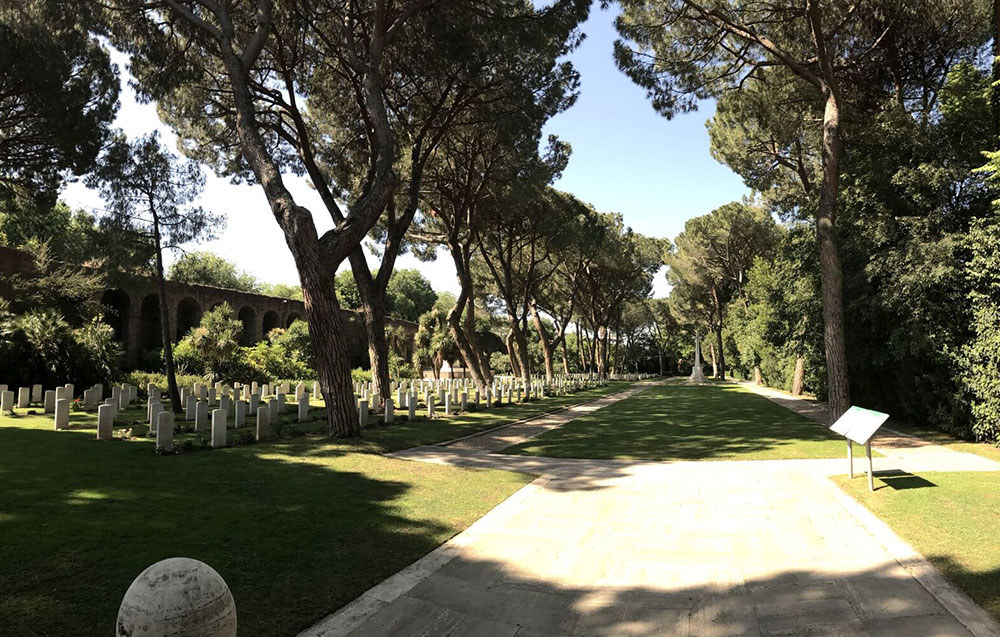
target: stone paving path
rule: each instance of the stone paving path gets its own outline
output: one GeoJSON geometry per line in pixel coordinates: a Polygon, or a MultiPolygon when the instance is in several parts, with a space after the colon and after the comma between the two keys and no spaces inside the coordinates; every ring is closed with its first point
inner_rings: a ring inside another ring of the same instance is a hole
{"type": "MultiPolygon", "coordinates": [[[[926,471],[991,471],[1000,470],[1000,464],[992,460],[972,453],[962,452],[915,437],[892,430],[890,419],[888,427],[883,427],[872,440],[872,448],[887,458],[875,464],[886,469],[894,468],[904,470],[908,467],[914,467],[926,471]]],[[[829,411],[826,404],[791,396],[775,390],[750,383],[739,383],[745,388],[810,419],[825,426],[829,423],[829,411]]]]}
{"type": "MultiPolygon", "coordinates": [[[[875,635],[1000,635],[1000,627],[866,509],[835,487],[825,476],[845,473],[845,460],[737,461],[656,463],[505,456],[456,446],[417,448],[394,454],[401,458],[471,467],[503,468],[541,476],[454,538],[304,633],[313,636],[350,635],[519,635],[875,635]]],[[[900,468],[913,472],[941,469],[940,454],[876,457],[876,468],[900,468]]]]}

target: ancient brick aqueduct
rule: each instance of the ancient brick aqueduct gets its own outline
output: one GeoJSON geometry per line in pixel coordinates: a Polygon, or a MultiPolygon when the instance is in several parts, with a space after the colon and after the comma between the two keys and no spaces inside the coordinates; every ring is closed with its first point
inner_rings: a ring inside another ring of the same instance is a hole
{"type": "MultiPolygon", "coordinates": [[[[203,313],[223,303],[230,305],[243,325],[241,344],[252,345],[260,341],[274,328],[283,328],[305,316],[304,303],[300,301],[201,285],[191,285],[167,281],[169,321],[174,342],[180,339],[193,327],[198,325],[203,313]]],[[[154,279],[121,275],[100,297],[106,309],[105,320],[113,328],[126,356],[126,364],[135,364],[144,353],[162,348],[159,303],[154,279]]],[[[343,310],[352,367],[368,367],[367,341],[362,317],[357,311],[343,310]]],[[[0,245],[0,278],[16,274],[30,276],[34,269],[31,254],[0,245]]],[[[413,339],[417,326],[409,321],[390,319],[390,324],[403,327],[408,337],[396,345],[407,359],[412,355],[413,339]]],[[[0,284],[0,295],[9,294],[9,289],[0,284]]]]}

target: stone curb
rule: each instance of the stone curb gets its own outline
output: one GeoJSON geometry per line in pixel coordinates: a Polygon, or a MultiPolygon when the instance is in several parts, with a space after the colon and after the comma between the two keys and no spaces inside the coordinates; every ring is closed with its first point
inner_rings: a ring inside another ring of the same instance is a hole
{"type": "Polygon", "coordinates": [[[950,613],[976,637],[1000,637],[1000,624],[973,600],[955,586],[922,555],[900,537],[884,522],[862,504],[836,486],[827,478],[824,483],[834,498],[874,539],[881,546],[950,613]]]}

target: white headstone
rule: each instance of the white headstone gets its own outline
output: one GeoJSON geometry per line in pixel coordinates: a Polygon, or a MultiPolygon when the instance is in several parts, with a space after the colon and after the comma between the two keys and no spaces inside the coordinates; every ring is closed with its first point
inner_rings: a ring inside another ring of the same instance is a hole
{"type": "Polygon", "coordinates": [[[368,402],[363,399],[358,402],[359,424],[361,428],[367,427],[368,423],[368,411],[369,413],[368,402]]]}
{"type": "Polygon", "coordinates": [[[30,407],[30,387],[20,387],[18,391],[17,403],[17,407],[22,409],[30,407]]]}
{"type": "Polygon", "coordinates": [[[235,403],[235,412],[234,425],[237,429],[246,426],[247,403],[241,400],[240,400],[235,403]]]}
{"type": "Polygon", "coordinates": [[[40,384],[36,384],[32,386],[31,397],[31,402],[36,403],[41,403],[43,399],[43,386],[40,384]]]}
{"type": "Polygon", "coordinates": [[[57,400],[55,405],[54,428],[58,430],[67,428],[69,424],[70,401],[66,398],[61,400],[57,400]]]}
{"type": "Polygon", "coordinates": [[[260,441],[270,436],[270,431],[269,408],[265,406],[260,406],[256,412],[257,416],[256,429],[256,440],[260,441]]]}
{"type": "Polygon", "coordinates": [[[98,423],[97,440],[111,440],[113,436],[114,415],[115,417],[114,407],[109,405],[102,405],[98,407],[98,423]]]}
{"type": "Polygon", "coordinates": [[[428,418],[434,417],[435,413],[435,396],[432,394],[427,394],[427,414],[428,418]]]}
{"type": "Polygon", "coordinates": [[[306,422],[309,418],[309,400],[308,396],[303,394],[298,400],[298,422],[306,422]]]}
{"type": "Polygon", "coordinates": [[[159,415],[164,411],[162,403],[157,402],[150,405],[150,415],[149,419],[150,427],[150,433],[156,436],[159,419],[159,415]]]}
{"type": "Polygon", "coordinates": [[[251,414],[255,414],[260,405],[261,398],[260,394],[255,392],[250,395],[249,404],[249,411],[251,414]]]}
{"type": "Polygon", "coordinates": [[[204,432],[208,429],[208,403],[204,401],[196,401],[195,418],[195,431],[199,433],[204,432]]]}
{"type": "Polygon", "coordinates": [[[13,411],[14,407],[14,392],[12,391],[6,390],[0,393],[0,413],[8,413],[13,411]]]}
{"type": "Polygon", "coordinates": [[[273,398],[268,401],[269,417],[269,421],[272,423],[276,422],[279,416],[278,403],[278,399],[273,398]]]}
{"type": "Polygon", "coordinates": [[[160,451],[171,451],[173,448],[174,424],[173,412],[167,410],[157,412],[156,429],[156,448],[160,451]]]}
{"type": "Polygon", "coordinates": [[[226,412],[221,409],[212,410],[211,435],[211,444],[213,448],[225,447],[227,442],[227,421],[226,412]]]}
{"type": "Polygon", "coordinates": [[[192,421],[196,418],[198,399],[193,395],[188,395],[185,404],[185,420],[192,421]]]}
{"type": "Polygon", "coordinates": [[[388,398],[385,402],[384,423],[389,424],[393,423],[394,417],[394,406],[392,398],[388,398]]]}

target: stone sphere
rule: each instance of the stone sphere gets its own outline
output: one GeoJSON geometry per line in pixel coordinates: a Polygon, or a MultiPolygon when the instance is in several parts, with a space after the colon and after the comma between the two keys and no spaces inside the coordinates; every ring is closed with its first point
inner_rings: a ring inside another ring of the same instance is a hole
{"type": "Polygon", "coordinates": [[[178,557],[166,559],[149,566],[132,582],[121,603],[116,624],[116,635],[120,637],[157,636],[234,637],[237,633],[237,619],[235,603],[227,584],[217,572],[205,563],[189,558],[178,557]]]}

